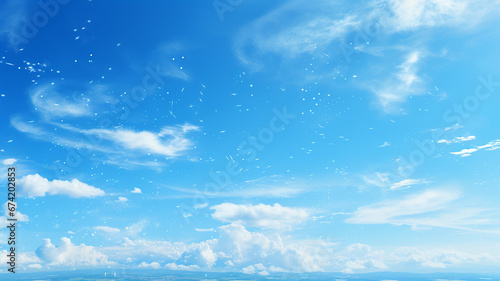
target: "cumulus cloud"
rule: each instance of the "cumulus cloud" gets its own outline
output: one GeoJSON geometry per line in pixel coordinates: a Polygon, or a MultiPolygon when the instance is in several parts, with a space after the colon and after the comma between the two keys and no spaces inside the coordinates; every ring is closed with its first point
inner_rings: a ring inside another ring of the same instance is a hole
{"type": "Polygon", "coordinates": [[[195,265],[204,268],[211,268],[217,260],[217,255],[212,249],[211,245],[211,241],[206,242],[202,242],[195,244],[182,254],[180,258],[177,261],[177,263],[188,265],[195,265]]]}
{"type": "MultiPolygon", "coordinates": [[[[169,156],[178,156],[183,152],[193,148],[193,142],[185,137],[189,132],[201,130],[198,126],[192,125],[188,123],[182,125],[172,126],[165,126],[159,132],[143,131],[136,131],[128,129],[119,128],[109,129],[91,129],[87,130],[74,127],[67,124],[51,123],[69,132],[84,135],[91,139],[97,138],[99,141],[106,140],[119,147],[127,151],[131,151],[169,156]]],[[[96,147],[89,143],[88,145],[97,150],[112,153],[112,149],[107,149],[106,143],[101,144],[104,147],[96,147]]],[[[60,142],[71,144],[76,142],[64,139],[59,139],[60,142]]]]}
{"type": "Polygon", "coordinates": [[[211,268],[265,275],[272,272],[303,272],[326,271],[350,273],[407,269],[418,270],[462,268],[467,265],[497,265],[500,260],[498,256],[487,252],[479,253],[461,252],[457,250],[436,248],[429,250],[396,246],[387,252],[365,244],[356,243],[343,246],[338,243],[322,239],[296,240],[283,239],[278,233],[265,233],[247,231],[244,226],[233,223],[219,227],[220,238],[193,243],[139,240],[124,239],[122,245],[97,249],[85,245],[75,246],[67,238],[63,238],[60,246],[56,247],[47,240],[37,251],[38,261],[34,260],[30,262],[53,266],[58,265],[79,266],[111,264],[111,260],[117,264],[134,264],[141,268],[160,268],[162,264],[167,263],[162,267],[173,270],[207,270],[211,268]]]}
{"type": "Polygon", "coordinates": [[[43,245],[36,249],[36,255],[50,266],[69,266],[74,267],[97,266],[111,265],[115,263],[109,261],[107,256],[99,252],[96,248],[82,244],[78,246],[73,244],[69,238],[63,237],[59,246],[56,246],[51,243],[50,239],[44,239],[43,245]]]}
{"type": "Polygon", "coordinates": [[[342,268],[341,272],[345,273],[350,274],[361,271],[385,270],[389,267],[385,264],[384,257],[384,252],[379,250],[374,250],[368,245],[356,243],[346,247],[342,250],[335,254],[339,267],[342,268]]]}
{"type": "Polygon", "coordinates": [[[138,194],[142,193],[141,189],[140,189],[136,187],[134,187],[134,189],[130,192],[133,193],[138,193],[138,194]]]}
{"type": "Polygon", "coordinates": [[[305,209],[284,207],[277,203],[272,206],[263,204],[253,205],[240,205],[229,203],[223,203],[209,208],[216,211],[212,214],[212,218],[224,222],[232,222],[248,226],[253,226],[271,229],[290,229],[292,225],[305,221],[309,215],[305,209]]]}
{"type": "Polygon", "coordinates": [[[430,181],[423,179],[404,179],[396,181],[396,179],[392,178],[390,173],[386,173],[377,172],[373,174],[363,175],[362,178],[367,184],[377,186],[377,187],[388,188],[391,190],[395,190],[400,189],[404,187],[408,187],[419,184],[423,184],[430,183],[430,181]]]}
{"type": "Polygon", "coordinates": [[[193,271],[200,270],[200,267],[196,265],[188,265],[190,266],[183,265],[179,265],[175,263],[169,263],[165,265],[165,268],[172,270],[189,271],[193,271]]]}
{"type": "Polygon", "coordinates": [[[137,266],[139,267],[137,268],[143,268],[160,269],[161,267],[161,266],[158,262],[154,262],[150,263],[143,262],[137,266]]]}
{"type": "Polygon", "coordinates": [[[16,129],[21,132],[27,133],[36,136],[40,136],[44,134],[44,131],[38,127],[32,124],[34,122],[24,122],[21,118],[16,116],[17,117],[12,117],[10,121],[11,125],[16,129]]]}
{"type": "Polygon", "coordinates": [[[42,197],[46,195],[66,195],[74,198],[103,196],[106,193],[102,190],[93,186],[83,183],[76,179],[70,181],[56,180],[51,181],[37,174],[32,175],[27,175],[20,179],[20,189],[21,193],[26,195],[29,197],[42,197]]]}

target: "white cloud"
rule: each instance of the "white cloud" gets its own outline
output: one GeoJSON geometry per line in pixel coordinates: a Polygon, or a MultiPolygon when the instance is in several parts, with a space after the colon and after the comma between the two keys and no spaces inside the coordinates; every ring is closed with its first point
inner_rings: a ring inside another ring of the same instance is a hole
{"type": "Polygon", "coordinates": [[[102,231],[108,233],[119,233],[120,231],[120,229],[106,226],[95,226],[94,229],[100,231],[102,231]]]}
{"type": "Polygon", "coordinates": [[[481,146],[477,146],[473,148],[465,149],[463,149],[457,152],[449,152],[454,155],[459,155],[462,157],[467,157],[473,155],[471,154],[483,149],[491,151],[494,150],[500,149],[500,139],[495,139],[497,140],[490,141],[490,142],[486,144],[481,146]]]}
{"type": "Polygon", "coordinates": [[[208,207],[208,203],[199,203],[201,204],[197,204],[192,207],[195,209],[200,209],[208,207]]]}
{"type": "MultiPolygon", "coordinates": [[[[460,30],[468,30],[489,18],[494,18],[499,9],[497,4],[494,0],[483,3],[473,0],[385,0],[364,3],[363,7],[353,8],[348,1],[338,1],[307,3],[299,1],[291,1],[279,6],[258,18],[240,30],[234,44],[234,53],[243,64],[256,68],[262,67],[259,63],[265,60],[267,54],[276,54],[282,57],[291,58],[304,53],[310,53],[335,52],[341,42],[350,42],[350,36],[354,34],[370,41],[374,35],[368,36],[367,33],[373,33],[373,29],[378,28],[382,35],[420,30],[427,27],[443,27],[456,28],[460,25],[460,30]],[[313,13],[314,17],[306,16],[313,13]],[[331,45],[334,41],[338,45],[331,45]],[[287,24],[275,24],[284,22],[287,24]]],[[[375,48],[352,45],[357,50],[367,49],[370,53],[375,48]]]]}
{"type": "Polygon", "coordinates": [[[134,189],[130,192],[133,193],[138,193],[138,194],[142,193],[141,189],[140,189],[136,187],[134,187],[134,189]]]}
{"type": "Polygon", "coordinates": [[[12,117],[10,121],[11,125],[16,129],[21,132],[28,133],[36,136],[40,136],[44,134],[44,131],[29,122],[27,123],[23,121],[22,121],[20,117],[12,117]]]}
{"type": "Polygon", "coordinates": [[[2,161],[2,164],[5,165],[13,165],[17,160],[18,159],[10,158],[8,159],[6,159],[2,161]]]}
{"type": "Polygon", "coordinates": [[[359,208],[345,222],[355,224],[380,224],[411,225],[413,229],[417,229],[421,226],[428,227],[437,227],[487,233],[500,233],[499,225],[500,220],[494,215],[496,211],[475,207],[464,207],[453,203],[461,197],[459,192],[454,190],[436,189],[430,189],[423,192],[409,195],[402,199],[396,200],[388,200],[365,206],[359,208]]]}
{"type": "Polygon", "coordinates": [[[154,262],[147,264],[149,263],[143,262],[137,266],[139,267],[137,268],[143,268],[160,269],[161,267],[161,266],[158,262],[154,262]]]}
{"type": "Polygon", "coordinates": [[[445,127],[444,130],[444,131],[448,131],[450,130],[454,131],[465,127],[457,123],[449,127],[445,127]]]}
{"type": "MultiPolygon", "coordinates": [[[[497,266],[500,259],[497,255],[479,251],[472,253],[449,249],[434,248],[430,250],[400,247],[391,247],[389,251],[373,248],[369,245],[356,243],[342,247],[337,243],[322,239],[300,240],[283,239],[278,233],[270,233],[250,232],[241,225],[233,224],[220,226],[220,238],[194,243],[138,240],[124,239],[120,246],[108,247],[97,249],[83,245],[77,247],[63,237],[64,244],[70,244],[71,247],[63,246],[57,248],[46,240],[36,253],[49,265],[58,265],[65,264],[69,266],[114,263],[132,265],[147,268],[156,268],[166,262],[164,268],[175,270],[207,270],[211,268],[242,272],[250,274],[258,274],[262,272],[301,272],[324,271],[351,273],[358,273],[383,270],[385,271],[439,269],[462,268],[467,265],[488,265],[497,266]]],[[[41,263],[34,260],[30,263],[41,263]]]]}
{"type": "Polygon", "coordinates": [[[374,185],[380,187],[385,187],[390,185],[391,181],[389,177],[389,174],[387,173],[376,172],[375,174],[371,175],[363,175],[362,177],[365,182],[371,185],[374,185]]]}
{"type": "Polygon", "coordinates": [[[165,268],[172,270],[190,271],[193,271],[200,270],[200,267],[196,265],[188,265],[190,266],[183,265],[179,265],[175,263],[169,263],[165,265],[165,268]]]}
{"type": "Polygon", "coordinates": [[[200,232],[214,232],[215,230],[213,228],[205,229],[195,228],[195,231],[200,232]]]}
{"type": "Polygon", "coordinates": [[[392,0],[388,2],[394,14],[391,22],[391,26],[396,31],[402,31],[425,27],[429,27],[439,25],[457,24],[461,22],[468,6],[471,1],[439,0],[406,0],[398,1],[392,0]]]}
{"type": "Polygon", "coordinates": [[[125,234],[130,237],[135,237],[139,235],[144,229],[148,224],[149,223],[145,220],[140,220],[142,221],[138,221],[138,222],[126,227],[125,230],[125,234]]]}
{"type": "Polygon", "coordinates": [[[193,148],[193,144],[189,139],[185,138],[185,134],[191,131],[198,131],[200,127],[188,124],[172,127],[163,127],[159,133],[144,131],[139,132],[123,129],[116,129],[114,130],[98,129],[80,131],[85,134],[98,136],[110,140],[124,148],[130,150],[135,150],[150,153],[168,156],[177,156],[186,150],[193,148]]]}
{"type": "Polygon", "coordinates": [[[390,146],[390,143],[386,141],[383,143],[384,144],[377,146],[381,148],[383,147],[390,146]]]}
{"type": "Polygon", "coordinates": [[[25,194],[29,197],[41,197],[47,195],[66,195],[74,198],[102,196],[106,193],[102,190],[93,186],[83,183],[76,179],[70,181],[56,180],[51,181],[37,174],[32,175],[28,175],[20,179],[20,190],[22,194],[25,194]]]}
{"type": "Polygon", "coordinates": [[[327,47],[332,41],[341,39],[349,32],[353,30],[359,24],[359,20],[354,16],[345,16],[338,12],[340,5],[332,5],[313,3],[303,3],[295,1],[280,6],[276,9],[268,13],[246,26],[239,32],[234,44],[234,51],[239,60],[244,64],[253,68],[257,69],[261,67],[260,62],[265,60],[266,54],[276,54],[288,58],[292,58],[298,55],[306,53],[314,53],[327,47]],[[315,14],[315,17],[299,16],[308,12],[315,14]],[[283,22],[284,20],[289,24],[281,25],[276,25],[276,22],[283,22]],[[297,10],[303,11],[298,15],[297,10]],[[295,20],[289,21],[290,17],[295,20]]]}
{"type": "Polygon", "coordinates": [[[41,269],[43,268],[42,265],[38,264],[29,264],[27,267],[31,269],[41,269]]]}
{"type": "Polygon", "coordinates": [[[241,225],[234,223],[220,227],[220,237],[214,247],[215,252],[220,253],[221,262],[228,259],[236,268],[244,268],[251,265],[262,264],[267,267],[273,266],[276,268],[282,268],[287,270],[303,272],[318,271],[324,266],[328,264],[329,257],[323,255],[317,244],[311,245],[306,242],[296,243],[284,242],[278,233],[272,234],[267,236],[258,232],[250,232],[241,225]]]}
{"type": "Polygon", "coordinates": [[[475,140],[477,138],[474,136],[470,136],[466,137],[456,137],[450,140],[444,139],[438,140],[437,144],[438,143],[447,143],[445,144],[457,143],[467,141],[475,140]]]}
{"type": "Polygon", "coordinates": [[[403,187],[408,187],[413,185],[429,183],[431,182],[423,179],[405,179],[403,180],[393,184],[394,185],[390,186],[390,189],[399,189],[403,187]]]}
{"type": "Polygon", "coordinates": [[[253,226],[271,229],[290,229],[292,225],[300,223],[308,218],[309,214],[305,209],[284,207],[277,203],[272,206],[263,204],[253,205],[240,205],[229,203],[223,203],[209,208],[216,211],[212,214],[212,218],[224,222],[232,222],[245,225],[246,226],[253,226]]]}
{"type": "Polygon", "coordinates": [[[490,18],[494,17],[498,12],[498,3],[496,0],[488,1],[466,0],[389,0],[388,3],[393,15],[388,22],[386,28],[391,32],[402,32],[413,31],[417,29],[432,27],[452,27],[467,31],[490,18]]]}
{"type": "Polygon", "coordinates": [[[182,254],[180,258],[176,262],[186,265],[196,265],[203,268],[211,268],[217,260],[217,254],[213,250],[211,246],[211,241],[202,242],[195,244],[182,254]]]}
{"type": "MultiPolygon", "coordinates": [[[[119,155],[124,154],[128,157],[154,154],[172,157],[181,156],[185,151],[195,148],[194,144],[186,135],[193,131],[200,131],[199,127],[187,123],[182,125],[172,126],[165,126],[159,132],[145,131],[136,131],[128,129],[119,128],[109,129],[93,129],[87,130],[56,122],[46,122],[49,124],[62,129],[57,131],[57,134],[49,133],[40,126],[36,126],[23,121],[19,118],[15,117],[11,119],[11,124],[19,131],[31,134],[35,138],[56,143],[62,145],[77,148],[82,148],[114,155],[119,155]]],[[[109,161],[109,163],[116,164],[127,164],[158,167],[162,163],[147,161],[135,161],[127,158],[126,160],[120,159],[117,161],[109,161]]]]}
{"type": "Polygon", "coordinates": [[[475,152],[479,150],[475,148],[471,148],[469,149],[463,149],[457,152],[450,152],[451,154],[456,155],[460,155],[462,157],[466,157],[470,156],[475,152]]]}
{"type": "Polygon", "coordinates": [[[356,243],[346,247],[334,255],[343,273],[351,274],[360,271],[387,270],[388,266],[385,264],[384,257],[384,252],[379,250],[373,250],[369,245],[359,244],[361,243],[356,243]]]}
{"type": "MultiPolygon", "coordinates": [[[[185,151],[194,147],[193,142],[186,138],[186,134],[192,131],[199,131],[200,127],[186,123],[182,125],[172,126],[166,126],[161,129],[160,132],[140,131],[139,132],[127,129],[118,128],[112,129],[97,129],[83,130],[67,125],[52,123],[62,128],[72,132],[110,141],[114,144],[129,151],[134,151],[170,156],[178,156],[185,151]]],[[[109,152],[107,149],[105,152],[109,152]]]]}
{"type": "Polygon", "coordinates": [[[389,200],[366,206],[360,208],[354,213],[352,217],[347,219],[345,222],[359,224],[374,224],[397,223],[404,223],[408,221],[406,216],[417,215],[444,209],[451,202],[459,198],[460,193],[454,191],[440,190],[426,190],[424,192],[408,196],[404,199],[400,200],[389,200]]]}
{"type": "Polygon", "coordinates": [[[44,239],[44,243],[36,251],[37,256],[46,263],[51,266],[70,266],[70,267],[98,266],[111,265],[115,263],[108,261],[108,257],[96,250],[96,248],[82,244],[78,246],[73,244],[69,238],[63,237],[59,246],[57,247],[51,243],[50,239],[44,239]]]}
{"type": "Polygon", "coordinates": [[[73,117],[90,116],[92,112],[89,106],[89,101],[82,101],[78,102],[76,101],[72,101],[68,98],[64,97],[57,92],[54,86],[49,85],[47,86],[40,86],[33,91],[30,96],[32,102],[36,109],[46,116],[55,117],[62,117],[69,116],[73,117]]]}
{"type": "Polygon", "coordinates": [[[117,203],[118,202],[122,202],[123,203],[129,201],[128,198],[124,197],[118,197],[117,203]]]}

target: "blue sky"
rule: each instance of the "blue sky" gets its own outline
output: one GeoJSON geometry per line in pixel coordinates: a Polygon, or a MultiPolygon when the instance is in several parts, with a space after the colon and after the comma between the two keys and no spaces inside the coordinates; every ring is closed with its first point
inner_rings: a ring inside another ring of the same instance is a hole
{"type": "MultiPolygon", "coordinates": [[[[0,62],[0,90],[2,185],[6,186],[6,167],[15,166],[18,171],[18,251],[21,271],[38,271],[107,267],[120,268],[163,268],[175,270],[230,271],[266,275],[276,272],[315,271],[354,273],[381,271],[434,272],[493,272],[500,264],[499,166],[500,74],[497,63],[500,56],[498,1],[364,1],[354,4],[348,1],[284,2],[222,1],[176,1],[47,1],[47,6],[28,1],[7,1],[0,4],[1,57],[0,62]]],[[[7,232],[1,230],[2,263],[6,257],[7,232]]]]}

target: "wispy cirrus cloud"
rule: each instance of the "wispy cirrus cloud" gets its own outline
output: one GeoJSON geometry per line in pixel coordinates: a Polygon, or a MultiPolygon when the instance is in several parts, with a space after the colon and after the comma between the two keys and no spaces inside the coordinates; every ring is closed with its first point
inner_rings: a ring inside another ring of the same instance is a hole
{"type": "Polygon", "coordinates": [[[424,84],[422,78],[417,74],[419,61],[422,57],[422,52],[418,51],[411,51],[406,57],[402,63],[396,67],[397,71],[389,75],[389,77],[383,80],[378,79],[369,82],[367,86],[375,95],[378,101],[384,110],[388,112],[392,112],[399,107],[396,106],[406,101],[409,96],[423,94],[424,84]]]}
{"type": "Polygon", "coordinates": [[[90,116],[92,112],[89,106],[89,102],[81,102],[71,101],[68,97],[64,97],[57,92],[54,86],[45,85],[47,86],[38,87],[30,95],[31,100],[36,110],[40,111],[43,115],[53,117],[63,117],[68,116],[73,117],[90,116]]]}
{"type": "Polygon", "coordinates": [[[120,231],[120,229],[107,226],[97,226],[93,228],[96,229],[94,230],[101,231],[107,233],[119,233],[120,231]]]}
{"type": "Polygon", "coordinates": [[[322,50],[335,40],[341,40],[348,32],[353,30],[359,23],[357,15],[353,16],[334,13],[340,9],[342,6],[334,3],[302,3],[298,1],[294,1],[283,5],[271,11],[244,27],[234,41],[233,50],[238,59],[244,64],[255,70],[262,68],[263,59],[266,55],[273,54],[287,59],[293,58],[299,55],[309,53],[315,53],[322,50]],[[291,16],[295,19],[293,23],[289,25],[277,25],[276,23],[289,19],[291,16]],[[313,17],[304,16],[308,13],[313,13],[317,16],[313,17]],[[302,13],[296,13],[300,9],[302,13]]]}
{"type": "Polygon", "coordinates": [[[397,180],[393,179],[391,174],[387,173],[379,172],[375,172],[377,173],[364,175],[362,177],[365,182],[370,185],[373,185],[378,187],[387,188],[391,190],[395,190],[400,189],[404,187],[410,187],[414,185],[430,183],[430,181],[423,179],[414,179],[408,178],[396,181],[397,180]]]}
{"type": "Polygon", "coordinates": [[[451,204],[461,197],[461,193],[455,190],[445,189],[429,189],[422,192],[410,195],[402,199],[387,200],[358,208],[350,218],[346,219],[346,223],[357,224],[383,224],[410,225],[414,227],[424,226],[429,227],[438,227],[483,232],[500,233],[499,223],[499,219],[493,219],[487,214],[493,211],[480,208],[458,208],[451,204]],[[485,219],[487,217],[491,219],[485,219]]]}
{"type": "Polygon", "coordinates": [[[451,202],[459,198],[460,194],[458,192],[439,190],[428,190],[426,191],[406,198],[401,200],[389,200],[362,207],[360,207],[352,216],[345,221],[349,223],[366,224],[402,223],[403,224],[405,216],[422,214],[443,209],[451,202]]]}
{"type": "Polygon", "coordinates": [[[84,245],[76,246],[67,238],[63,238],[59,246],[52,245],[49,240],[45,239],[43,245],[37,249],[37,254],[41,267],[63,265],[104,265],[115,264],[143,268],[165,268],[173,270],[195,270],[199,271],[215,268],[245,273],[266,275],[270,272],[308,272],[321,271],[342,272],[348,274],[382,270],[401,271],[405,269],[422,270],[451,269],[486,264],[495,268],[499,260],[496,254],[478,251],[463,251],[453,248],[445,248],[421,249],[409,247],[394,247],[391,251],[361,243],[354,243],[342,246],[338,243],[322,239],[292,240],[284,238],[278,233],[271,234],[248,230],[240,224],[232,223],[218,227],[219,237],[194,243],[146,240],[125,238],[120,245],[98,248],[84,245]],[[76,251],[81,251],[81,255],[77,256],[76,251]]]}
{"type": "Polygon", "coordinates": [[[498,4],[495,0],[483,2],[475,0],[467,0],[463,1],[457,0],[448,0],[444,1],[438,0],[391,0],[385,1],[389,6],[394,15],[388,23],[391,32],[409,31],[423,28],[445,26],[461,26],[465,31],[469,30],[479,23],[494,15],[498,10],[498,4]]]}
{"type": "Polygon", "coordinates": [[[497,140],[493,140],[488,143],[484,145],[473,147],[474,148],[463,149],[459,151],[455,152],[449,152],[454,155],[458,155],[462,157],[467,157],[480,150],[486,150],[491,151],[495,150],[500,149],[500,139],[495,139],[497,140]]]}
{"type": "MultiPolygon", "coordinates": [[[[425,73],[420,73],[423,58],[427,56],[427,44],[418,34],[425,31],[430,27],[448,28],[454,32],[463,33],[469,32],[480,23],[494,17],[500,9],[494,0],[481,4],[474,0],[461,1],[453,0],[442,1],[436,0],[405,0],[401,1],[387,0],[366,2],[355,9],[345,10],[348,1],[338,1],[307,3],[299,1],[292,1],[277,7],[242,28],[234,40],[233,47],[234,54],[242,64],[255,71],[266,69],[262,66],[270,66],[271,62],[288,62],[304,56],[313,57],[311,65],[320,63],[321,58],[329,58],[324,63],[331,63],[331,59],[342,62],[351,60],[346,58],[346,52],[359,52],[384,58],[379,68],[371,69],[369,77],[359,85],[371,91],[385,112],[395,112],[411,96],[427,93],[427,81],[425,73]],[[406,42],[396,47],[392,44],[387,44],[387,38],[397,34],[409,35],[406,42]],[[396,55],[400,61],[391,68],[386,68],[388,60],[396,55]],[[289,22],[290,17],[295,20],[284,26],[276,23],[289,22]],[[371,44],[367,41],[376,41],[377,44],[371,44]],[[343,50],[342,45],[347,46],[348,50],[343,50]],[[402,57],[397,52],[405,52],[402,57]],[[314,17],[306,16],[313,13],[314,17]]],[[[326,71],[317,69],[313,74],[307,74],[315,79],[331,79],[334,72],[344,69],[346,65],[332,65],[326,71]]]]}
{"type": "Polygon", "coordinates": [[[410,187],[414,185],[430,183],[431,182],[424,179],[404,179],[404,180],[397,182],[390,186],[389,189],[393,190],[398,189],[400,189],[404,187],[410,187]]]}
{"type": "Polygon", "coordinates": [[[140,154],[149,154],[162,155],[172,157],[178,156],[190,149],[194,148],[193,142],[185,136],[192,131],[199,131],[200,127],[186,123],[181,125],[173,126],[165,126],[159,132],[145,131],[136,131],[122,128],[104,129],[82,129],[66,124],[51,122],[48,123],[63,129],[67,132],[61,132],[57,135],[49,134],[42,126],[31,123],[24,122],[19,118],[15,117],[10,120],[13,127],[22,132],[28,133],[39,139],[57,143],[66,146],[91,149],[108,153],[127,153],[136,152],[140,154]],[[117,146],[123,149],[121,150],[111,149],[117,146]],[[93,142],[88,140],[94,140],[93,142]]]}
{"type": "Polygon", "coordinates": [[[294,197],[307,191],[305,189],[294,185],[293,186],[275,185],[270,185],[252,186],[240,190],[228,191],[216,191],[212,192],[188,188],[177,187],[171,186],[164,186],[167,188],[183,193],[183,195],[175,196],[176,195],[171,196],[179,198],[186,197],[190,198],[194,195],[210,198],[215,197],[252,198],[285,198],[294,197]]]}

